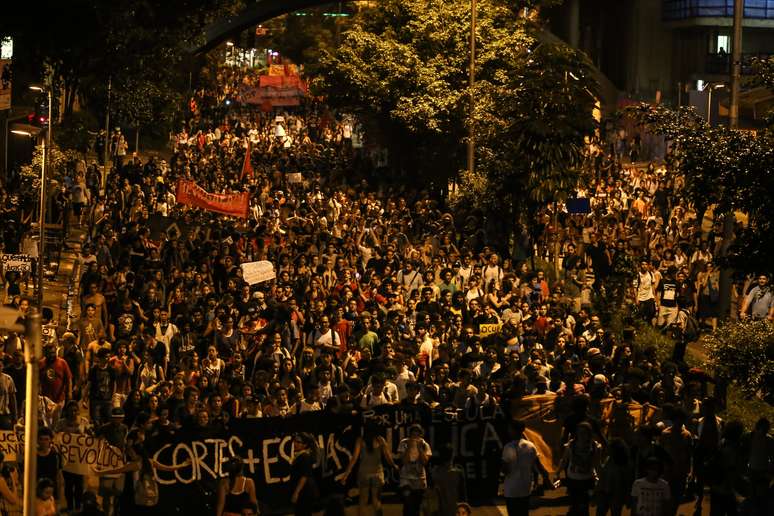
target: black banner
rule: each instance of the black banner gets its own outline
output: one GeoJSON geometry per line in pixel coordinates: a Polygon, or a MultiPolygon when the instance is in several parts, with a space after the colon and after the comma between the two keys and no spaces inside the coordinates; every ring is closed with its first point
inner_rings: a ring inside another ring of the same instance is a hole
{"type": "MultiPolygon", "coordinates": [[[[174,442],[155,444],[153,458],[161,464],[175,466],[191,461],[191,465],[174,472],[155,471],[160,487],[159,513],[170,514],[193,511],[197,514],[211,513],[214,506],[217,481],[224,475],[223,468],[232,455],[241,457],[245,465],[245,474],[254,479],[258,499],[264,512],[279,512],[290,508],[291,487],[289,480],[293,454],[292,437],[295,432],[308,432],[316,437],[319,449],[317,476],[321,493],[328,495],[345,492],[346,488],[339,481],[352,456],[354,445],[363,425],[374,425],[382,429],[384,437],[394,454],[412,424],[419,423],[425,430],[425,439],[434,451],[448,443],[453,447],[457,463],[465,470],[469,496],[484,500],[496,497],[501,451],[506,441],[506,421],[504,413],[496,406],[438,409],[383,406],[351,416],[336,415],[325,412],[307,413],[287,418],[269,418],[232,421],[227,435],[208,437],[180,437],[174,442]]],[[[385,467],[388,483],[397,486],[397,473],[385,467]]],[[[350,475],[351,482],[357,475],[350,475]]]]}

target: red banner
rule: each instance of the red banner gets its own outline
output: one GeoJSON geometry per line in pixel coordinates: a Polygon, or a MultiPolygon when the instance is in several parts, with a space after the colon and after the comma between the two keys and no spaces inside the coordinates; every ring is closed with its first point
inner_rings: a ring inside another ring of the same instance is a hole
{"type": "Polygon", "coordinates": [[[251,142],[248,142],[248,146],[246,151],[242,169],[240,180],[243,180],[246,175],[250,178],[253,179],[254,172],[251,163],[251,142]]]}
{"type": "Polygon", "coordinates": [[[235,193],[231,194],[216,194],[210,193],[198,186],[194,181],[182,180],[178,180],[176,191],[177,202],[184,204],[227,215],[244,218],[248,218],[249,196],[248,192],[235,193]]]}

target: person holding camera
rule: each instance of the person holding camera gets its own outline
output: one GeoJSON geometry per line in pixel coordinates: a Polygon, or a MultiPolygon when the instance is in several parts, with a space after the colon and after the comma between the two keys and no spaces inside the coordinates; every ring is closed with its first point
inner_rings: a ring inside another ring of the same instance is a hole
{"type": "Polygon", "coordinates": [[[414,424],[409,429],[409,436],[400,441],[397,451],[401,463],[399,484],[401,496],[403,500],[403,516],[419,516],[424,493],[427,488],[427,478],[426,467],[432,455],[430,445],[423,439],[424,431],[420,425],[414,424]]]}

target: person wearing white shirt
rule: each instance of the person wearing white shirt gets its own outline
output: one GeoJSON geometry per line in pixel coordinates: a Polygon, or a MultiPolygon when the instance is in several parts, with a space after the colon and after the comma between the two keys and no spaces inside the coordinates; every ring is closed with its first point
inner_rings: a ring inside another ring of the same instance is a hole
{"type": "Polygon", "coordinates": [[[540,462],[538,451],[534,444],[524,437],[525,426],[522,421],[516,420],[511,425],[512,440],[503,447],[502,456],[502,466],[504,477],[503,487],[508,516],[527,516],[529,512],[529,498],[532,491],[532,487],[536,472],[541,474],[545,486],[550,486],[549,474],[540,462]]]}

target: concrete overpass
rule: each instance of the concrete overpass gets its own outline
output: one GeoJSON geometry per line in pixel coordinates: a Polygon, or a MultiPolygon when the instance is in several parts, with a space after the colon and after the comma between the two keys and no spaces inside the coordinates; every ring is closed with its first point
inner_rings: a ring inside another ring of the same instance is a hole
{"type": "Polygon", "coordinates": [[[329,0],[258,0],[238,14],[224,18],[204,28],[204,41],[199,45],[190,49],[191,53],[196,54],[205,52],[217,46],[230,38],[234,37],[250,27],[260,24],[276,17],[301,10],[333,3],[329,0]]]}
{"type": "MultiPolygon", "coordinates": [[[[204,28],[204,41],[199,45],[190,49],[191,53],[198,54],[205,52],[238,35],[245,30],[279,16],[308,8],[331,4],[331,0],[257,0],[238,14],[221,19],[204,28]]],[[[602,104],[608,110],[614,110],[618,99],[618,90],[604,74],[596,68],[593,68],[594,78],[599,85],[602,104]]],[[[566,43],[548,31],[542,31],[538,38],[543,41],[554,43],[566,43]]]]}

